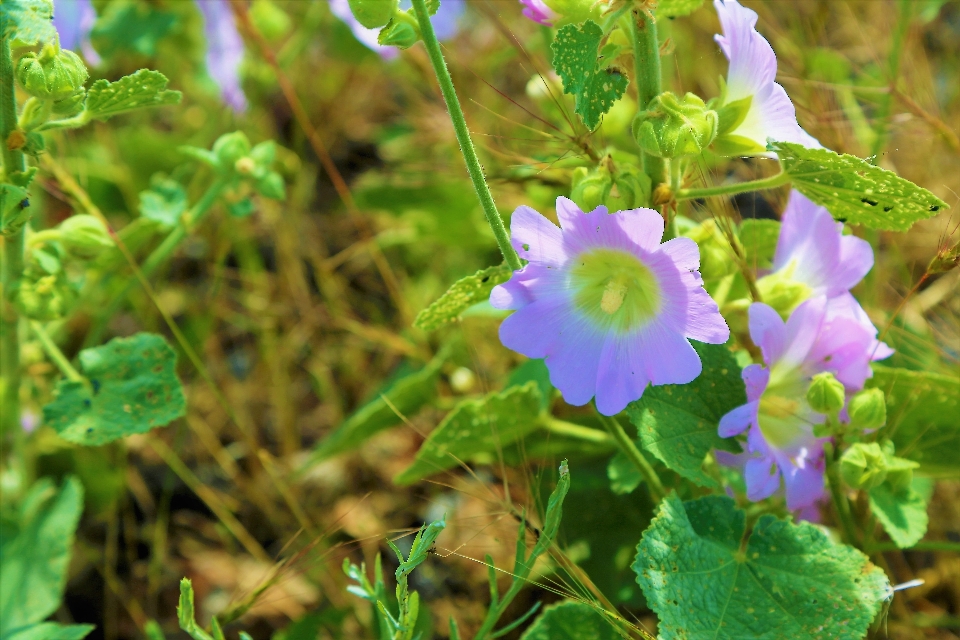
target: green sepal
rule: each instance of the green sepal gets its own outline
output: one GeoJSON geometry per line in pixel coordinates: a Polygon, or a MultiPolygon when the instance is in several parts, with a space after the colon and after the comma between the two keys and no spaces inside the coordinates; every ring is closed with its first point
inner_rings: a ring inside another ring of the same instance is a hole
{"type": "Polygon", "coordinates": [[[722,136],[733,131],[742,124],[748,114],[754,96],[747,96],[747,97],[725,104],[716,109],[718,117],[718,136],[722,136]]]}
{"type": "Polygon", "coordinates": [[[721,156],[732,157],[754,155],[764,152],[765,148],[754,141],[746,137],[727,133],[729,134],[718,135],[712,145],[712,150],[717,154],[721,156]]]}
{"type": "Polygon", "coordinates": [[[382,28],[378,35],[378,44],[382,46],[395,46],[401,49],[409,48],[418,42],[421,38],[419,23],[411,12],[397,12],[387,25],[382,28]]]}

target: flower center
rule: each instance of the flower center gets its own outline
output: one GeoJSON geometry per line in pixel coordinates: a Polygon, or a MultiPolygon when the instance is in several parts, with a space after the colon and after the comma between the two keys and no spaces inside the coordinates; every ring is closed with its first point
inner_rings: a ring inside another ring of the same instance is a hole
{"type": "Polygon", "coordinates": [[[780,449],[786,449],[803,437],[811,433],[813,425],[822,421],[822,417],[810,408],[805,399],[805,384],[799,369],[793,368],[788,369],[774,365],[770,375],[770,381],[760,400],[759,413],[759,426],[764,437],[771,446],[780,449]]]}
{"type": "Polygon", "coordinates": [[[574,300],[577,308],[590,318],[604,327],[622,332],[631,330],[643,325],[656,315],[661,305],[661,290],[658,282],[652,271],[637,257],[629,252],[611,249],[597,249],[582,253],[575,259],[575,265],[570,271],[570,283],[574,292],[574,300]]]}

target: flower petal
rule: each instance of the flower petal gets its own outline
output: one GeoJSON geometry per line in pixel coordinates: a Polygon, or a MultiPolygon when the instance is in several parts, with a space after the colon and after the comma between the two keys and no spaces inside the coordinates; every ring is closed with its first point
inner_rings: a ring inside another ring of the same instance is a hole
{"type": "Polygon", "coordinates": [[[742,378],[746,387],[747,400],[751,402],[758,401],[765,390],[769,381],[769,370],[758,364],[751,364],[744,368],[742,372],[742,378]]]}
{"type": "Polygon", "coordinates": [[[813,290],[813,295],[828,295],[840,263],[840,227],[826,209],[818,206],[798,192],[793,191],[782,217],[780,235],[774,257],[774,272],[791,269],[790,279],[805,284],[813,290]]]}
{"type": "Polygon", "coordinates": [[[781,465],[781,471],[783,475],[786,492],[787,508],[791,510],[803,509],[815,503],[825,495],[824,482],[824,473],[821,460],[816,463],[812,460],[804,460],[805,464],[801,467],[795,464],[781,465]]]}
{"type": "MultiPolygon", "coordinates": [[[[758,16],[755,12],[742,6],[735,0],[713,0],[722,26],[723,35],[716,35],[715,39],[730,62],[727,78],[727,101],[730,102],[754,95],[763,87],[774,81],[777,69],[777,62],[775,54],[768,41],[759,34],[755,28],[758,16]]],[[[765,140],[761,143],[765,146],[765,140]]]]}
{"type": "Polygon", "coordinates": [[[780,360],[786,363],[797,366],[805,362],[819,335],[825,314],[826,298],[821,296],[806,301],[796,308],[791,314],[785,326],[785,350],[780,360]]]}
{"type": "Polygon", "coordinates": [[[563,339],[566,332],[568,337],[573,335],[572,327],[577,324],[568,299],[556,296],[538,300],[518,310],[503,321],[499,329],[499,336],[502,343],[507,347],[530,358],[544,358],[554,349],[554,345],[563,339]]]}
{"type": "Polygon", "coordinates": [[[599,412],[605,415],[615,415],[623,411],[627,404],[641,397],[649,381],[644,370],[643,354],[639,352],[641,346],[639,342],[627,335],[610,332],[606,339],[600,359],[596,393],[596,405],[599,412]]]}
{"type": "Polygon", "coordinates": [[[758,402],[753,401],[738,407],[725,414],[719,422],[718,433],[721,437],[732,437],[746,431],[749,427],[757,422],[758,402]]]}
{"type": "Polygon", "coordinates": [[[755,96],[747,117],[742,124],[732,131],[732,135],[743,135],[766,147],[768,137],[778,141],[795,143],[810,148],[823,148],[818,140],[806,132],[798,123],[795,107],[782,86],[774,82],[755,96]]]}
{"type": "MultiPolygon", "coordinates": [[[[678,237],[670,240],[660,245],[659,250],[663,253],[667,254],[678,268],[691,271],[698,270],[700,265],[700,260],[699,249],[696,243],[692,239],[685,237],[678,237]]],[[[662,224],[661,226],[661,237],[662,235],[662,224]]]]}
{"type": "Polygon", "coordinates": [[[565,401],[570,405],[579,406],[587,404],[595,394],[597,389],[598,372],[605,336],[587,323],[567,329],[573,336],[556,342],[546,355],[545,360],[553,386],[560,390],[565,401]]]}
{"type": "Polygon", "coordinates": [[[651,383],[655,385],[670,384],[687,384],[701,374],[702,366],[699,356],[686,338],[665,323],[655,321],[637,331],[637,339],[639,343],[637,352],[642,360],[641,365],[651,383]]]}
{"type": "Polygon", "coordinates": [[[786,347],[786,326],[776,311],[768,305],[761,303],[752,303],[748,310],[749,324],[751,339],[761,349],[764,360],[768,365],[780,359],[786,347]]]}
{"type": "Polygon", "coordinates": [[[744,468],[744,477],[747,488],[747,495],[750,500],[755,501],[762,500],[772,495],[779,487],[781,474],[774,458],[764,456],[759,458],[753,458],[747,461],[744,468]]]}
{"type": "Polygon", "coordinates": [[[531,262],[542,263],[558,267],[566,262],[568,255],[564,247],[564,241],[560,229],[549,220],[528,206],[520,206],[513,213],[511,219],[511,243],[521,257],[531,262]]]}
{"type": "MultiPolygon", "coordinates": [[[[664,233],[664,218],[654,210],[646,208],[637,208],[635,209],[618,211],[614,218],[627,237],[634,243],[646,252],[653,252],[659,249],[665,250],[669,253],[679,249],[665,249],[672,241],[661,245],[660,243],[664,233]]],[[[696,253],[697,266],[691,268],[693,269],[699,268],[699,253],[695,242],[687,238],[682,238],[695,246],[692,247],[696,253]]]]}

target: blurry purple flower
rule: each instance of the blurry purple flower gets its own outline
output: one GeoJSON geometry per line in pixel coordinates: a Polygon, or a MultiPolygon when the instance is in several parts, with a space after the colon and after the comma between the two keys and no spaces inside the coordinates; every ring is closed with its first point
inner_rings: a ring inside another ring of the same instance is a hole
{"type": "Polygon", "coordinates": [[[39,417],[36,413],[29,409],[24,409],[21,413],[21,417],[20,421],[22,430],[26,433],[32,433],[40,423],[39,417]]]}
{"type": "Polygon", "coordinates": [[[79,50],[91,65],[98,65],[101,59],[90,43],[89,36],[97,17],[96,12],[90,0],[54,0],[54,25],[59,35],[61,47],[70,50],[79,50]]]}
{"type": "Polygon", "coordinates": [[[528,264],[514,273],[509,282],[494,288],[489,302],[496,308],[517,310],[499,327],[502,344],[529,357],[545,359],[551,381],[569,404],[584,405],[595,396],[597,409],[605,415],[618,414],[629,402],[640,399],[647,385],[684,384],[696,378],[703,369],[699,357],[687,339],[722,345],[730,334],[716,304],[701,286],[698,246],[689,238],[676,238],[661,245],[664,221],[656,211],[641,208],[608,214],[603,205],[586,215],[571,200],[561,197],[556,200],[560,228],[529,207],[521,206],[513,214],[511,222],[512,244],[528,264]]]}
{"type": "Polygon", "coordinates": [[[715,39],[729,61],[724,105],[747,98],[752,98],[744,119],[726,135],[757,146],[756,152],[762,152],[766,147],[768,137],[775,140],[797,143],[807,147],[818,148],[823,146],[799,126],[794,107],[782,86],[775,82],[777,67],[776,55],[768,41],[755,30],[758,14],[742,6],[735,0],[713,0],[722,25],[723,35],[716,35],[715,39]]]}
{"type": "Polygon", "coordinates": [[[749,327],[752,340],[760,347],[765,365],[753,364],[743,369],[742,376],[746,386],[747,403],[722,416],[718,429],[720,437],[731,437],[747,431],[746,453],[738,455],[717,451],[717,458],[721,463],[743,468],[748,498],[757,502],[778,491],[782,479],[785,487],[787,506],[792,510],[808,508],[824,496],[824,474],[823,444],[827,439],[814,436],[814,426],[825,422],[826,417],[810,408],[805,397],[812,375],[826,371],[833,373],[851,395],[860,390],[871,373],[869,365],[873,335],[858,323],[848,318],[828,318],[826,297],[820,295],[798,305],[785,324],[774,309],[766,304],[754,303],[749,310],[749,327]]]}
{"type": "Polygon", "coordinates": [[[525,17],[544,26],[551,27],[560,16],[554,11],[542,0],[519,0],[524,6],[522,13],[525,17]]]}
{"type": "MultiPolygon", "coordinates": [[[[793,191],[782,217],[780,233],[774,258],[773,271],[758,282],[763,288],[766,284],[787,281],[800,286],[801,300],[817,296],[827,296],[827,320],[843,317],[856,321],[874,336],[879,332],[850,292],[872,268],[874,261],[872,248],[867,241],[850,235],[842,235],[843,225],[835,221],[828,210],[815,204],[799,192],[793,191]]],[[[894,353],[887,345],[874,340],[873,359],[880,360],[894,353]]]]}
{"type": "Polygon", "coordinates": [[[244,54],[244,43],[238,31],[228,0],[195,0],[204,20],[204,30],[207,43],[206,61],[209,74],[219,87],[224,102],[237,112],[244,112],[247,107],[247,99],[242,89],[239,73],[244,54]]]}
{"type": "MultiPolygon", "coordinates": [[[[367,28],[360,24],[353,15],[350,9],[348,0],[329,0],[329,5],[332,13],[342,21],[349,26],[355,38],[368,48],[376,52],[384,59],[392,59],[398,56],[398,48],[391,46],[383,46],[378,43],[379,28],[367,28]]],[[[437,37],[441,41],[452,38],[459,31],[459,21],[465,9],[465,0],[442,0],[438,12],[430,19],[437,37]]],[[[402,0],[399,7],[403,10],[407,10],[411,5],[410,0],[402,0]]]]}

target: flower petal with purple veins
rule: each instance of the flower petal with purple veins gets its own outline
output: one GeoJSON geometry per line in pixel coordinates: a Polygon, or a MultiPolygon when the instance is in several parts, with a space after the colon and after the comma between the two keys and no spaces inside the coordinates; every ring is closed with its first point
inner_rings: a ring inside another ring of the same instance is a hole
{"type": "Polygon", "coordinates": [[[689,338],[719,344],[726,341],[730,333],[716,305],[703,289],[698,273],[699,255],[695,244],[684,239],[660,244],[664,229],[662,217],[651,209],[635,209],[609,214],[603,206],[586,214],[567,198],[557,198],[558,227],[528,207],[519,207],[511,218],[511,240],[521,257],[529,262],[506,283],[495,287],[489,300],[494,307],[516,311],[501,324],[500,337],[504,345],[529,357],[544,358],[552,382],[570,404],[581,405],[595,397],[599,412],[612,416],[642,396],[647,385],[686,384],[701,374],[702,364],[689,338]]]}

